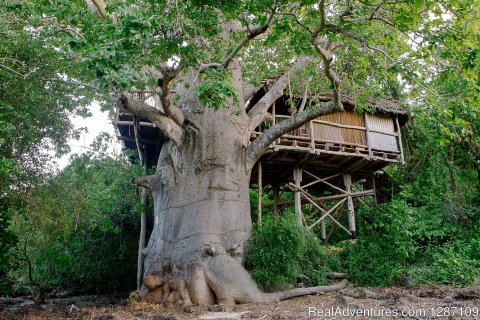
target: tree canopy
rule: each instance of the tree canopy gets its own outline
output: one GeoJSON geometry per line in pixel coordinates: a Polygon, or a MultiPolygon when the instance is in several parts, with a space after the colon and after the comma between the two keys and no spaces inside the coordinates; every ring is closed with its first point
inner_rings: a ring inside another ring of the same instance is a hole
{"type": "MultiPolygon", "coordinates": [[[[425,104],[439,112],[443,121],[441,125],[445,139],[453,139],[462,129],[467,135],[469,120],[448,111],[456,95],[449,89],[464,87],[462,99],[474,113],[478,110],[478,3],[459,1],[276,1],[108,1],[6,1],[4,12],[21,17],[24,22],[18,28],[30,25],[30,38],[35,33],[47,34],[58,65],[62,61],[71,61],[96,74],[95,84],[118,93],[127,90],[142,90],[147,88],[160,96],[170,118],[178,122],[181,117],[175,105],[176,95],[171,93],[173,80],[190,70],[196,73],[196,92],[201,104],[215,108],[222,107],[226,98],[233,97],[239,104],[249,97],[249,91],[263,79],[282,75],[291,63],[301,57],[310,56],[310,64],[299,76],[292,72],[289,76],[289,86],[308,87],[309,92],[323,92],[334,87],[354,97],[358,107],[366,107],[366,97],[388,96],[405,101],[412,105],[425,104]],[[230,76],[221,73],[234,58],[239,60],[242,67],[242,78],[252,86],[246,86],[244,93],[235,92],[231,85],[230,76]],[[460,85],[450,86],[454,81],[460,81],[460,85]],[[443,86],[447,81],[451,88],[443,86]],[[164,79],[159,83],[162,72],[164,79]]],[[[85,79],[84,74],[77,74],[76,79],[85,79]]]]}

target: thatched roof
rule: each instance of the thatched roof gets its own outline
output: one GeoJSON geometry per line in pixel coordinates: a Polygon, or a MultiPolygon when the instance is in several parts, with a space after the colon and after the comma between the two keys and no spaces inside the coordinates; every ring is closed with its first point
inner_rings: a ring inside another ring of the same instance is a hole
{"type": "MultiPolygon", "coordinates": [[[[402,104],[395,100],[391,98],[386,98],[380,99],[368,98],[368,106],[374,114],[375,113],[393,114],[402,115],[406,115],[408,111],[402,104]]],[[[341,94],[341,98],[342,102],[346,108],[353,108],[356,104],[355,100],[352,97],[345,94],[341,94]]],[[[328,101],[332,100],[332,94],[328,93],[324,93],[326,94],[311,95],[307,98],[322,101],[328,101]]],[[[295,98],[300,99],[304,97],[300,95],[292,94],[295,98]]],[[[366,110],[367,112],[370,110],[366,110]]]]}
{"type": "MultiPolygon", "coordinates": [[[[398,101],[392,98],[388,98],[376,99],[372,97],[367,99],[368,103],[368,108],[371,110],[366,110],[366,112],[378,113],[399,115],[406,121],[408,117],[407,115],[408,109],[398,101]]],[[[341,99],[346,109],[353,109],[357,103],[355,97],[349,95],[345,92],[342,92],[341,99]]],[[[315,93],[313,94],[308,94],[308,99],[318,100],[326,102],[332,100],[332,93],[315,93]]],[[[269,78],[262,81],[261,87],[257,89],[257,94],[263,89],[264,93],[262,95],[266,93],[276,81],[278,78],[269,78]]],[[[292,95],[294,99],[303,99],[303,93],[293,92],[292,95]]],[[[284,95],[288,95],[287,91],[284,95]]]]}

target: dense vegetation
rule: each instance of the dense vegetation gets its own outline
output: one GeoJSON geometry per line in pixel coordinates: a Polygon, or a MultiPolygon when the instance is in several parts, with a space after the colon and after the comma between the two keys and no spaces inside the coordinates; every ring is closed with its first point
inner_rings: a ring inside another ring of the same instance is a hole
{"type": "Polygon", "coordinates": [[[134,177],[142,173],[143,169],[127,161],[125,155],[109,156],[96,152],[89,152],[73,158],[68,166],[55,176],[17,196],[17,203],[9,207],[7,212],[12,218],[10,230],[16,235],[16,246],[12,253],[10,263],[17,267],[10,270],[8,275],[13,282],[13,287],[18,293],[56,288],[94,293],[107,292],[126,292],[135,285],[137,241],[139,230],[139,216],[141,209],[135,187],[132,184],[134,177]]]}
{"type": "MultiPolygon", "coordinates": [[[[52,153],[62,154],[68,151],[67,139],[78,134],[72,127],[69,118],[73,114],[88,115],[87,106],[94,100],[107,102],[103,87],[97,86],[102,67],[110,71],[106,78],[128,81],[134,72],[118,67],[129,58],[128,48],[104,46],[101,53],[87,43],[79,44],[70,29],[68,45],[59,35],[53,20],[46,23],[32,7],[9,0],[9,6],[0,4],[0,205],[0,292],[4,294],[60,289],[94,292],[128,291],[134,288],[140,204],[133,178],[142,173],[142,169],[130,163],[126,154],[109,155],[104,152],[108,138],[102,135],[89,153],[73,158],[70,164],[59,173],[50,168],[52,153]],[[78,45],[94,53],[83,60],[71,53],[78,45]]],[[[438,284],[459,285],[477,283],[480,278],[480,173],[480,31],[478,2],[447,1],[444,9],[450,17],[440,23],[441,12],[432,13],[436,18],[429,21],[398,19],[398,27],[406,29],[420,25],[421,37],[415,38],[414,50],[386,68],[394,74],[381,86],[393,96],[404,99],[411,109],[411,119],[404,132],[407,165],[388,167],[390,201],[375,208],[364,206],[358,214],[359,241],[350,245],[343,236],[333,237],[331,244],[345,249],[340,253],[320,244],[313,233],[307,232],[295,224],[287,207],[279,217],[266,210],[264,224],[256,227],[250,243],[248,262],[257,281],[265,287],[303,282],[307,285],[324,283],[326,271],[346,271],[356,284],[372,286],[438,284]],[[415,79],[406,78],[408,73],[415,74],[415,79]]],[[[365,59],[342,70],[350,90],[369,85],[369,72],[376,72],[373,61],[365,59]]],[[[207,93],[215,86],[229,94],[224,77],[215,74],[199,94],[207,100],[205,104],[215,103],[216,95],[210,101],[207,93]]],[[[274,41],[285,33],[294,33],[291,23],[281,20],[269,37],[274,41]]],[[[419,1],[405,1],[406,5],[399,8],[408,16],[420,6],[419,1]]],[[[393,47],[391,37],[382,39],[391,51],[393,47]]],[[[346,54],[352,57],[362,50],[358,46],[346,54]]],[[[263,50],[249,52],[261,60],[263,50]]],[[[79,16],[61,17],[73,23],[79,16]]],[[[262,78],[267,70],[259,70],[257,75],[262,78]]],[[[90,37],[98,31],[92,26],[90,37]]],[[[256,65],[250,64],[245,67],[255,69],[256,65]]]]}

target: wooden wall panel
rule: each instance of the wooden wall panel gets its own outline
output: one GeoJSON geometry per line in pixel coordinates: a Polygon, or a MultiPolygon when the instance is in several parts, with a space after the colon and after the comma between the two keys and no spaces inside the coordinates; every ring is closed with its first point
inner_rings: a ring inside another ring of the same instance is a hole
{"type": "MultiPolygon", "coordinates": [[[[333,141],[344,144],[350,144],[362,146],[366,146],[365,130],[346,128],[339,128],[326,124],[314,123],[315,139],[320,141],[323,140],[333,141]]],[[[318,120],[326,121],[346,125],[362,127],[365,126],[363,117],[361,114],[357,114],[350,111],[340,112],[333,114],[319,117],[318,120]]]]}
{"type": "MultiPolygon", "coordinates": [[[[377,150],[394,152],[398,152],[397,140],[395,136],[380,133],[370,132],[368,139],[370,145],[373,150],[377,150]]],[[[376,115],[369,114],[365,114],[365,117],[368,124],[370,130],[377,130],[386,132],[395,133],[394,121],[393,118],[376,115]]]]}
{"type": "MultiPolygon", "coordinates": [[[[394,118],[387,116],[369,114],[359,114],[349,111],[321,116],[312,122],[290,132],[287,135],[299,137],[306,139],[310,139],[310,125],[313,125],[312,131],[314,135],[315,141],[320,142],[336,143],[344,145],[358,146],[367,148],[367,141],[365,125],[366,120],[370,131],[381,131],[395,134],[394,118]],[[318,121],[328,122],[330,123],[348,126],[353,126],[358,128],[345,128],[325,123],[319,123],[318,121]]],[[[392,152],[399,152],[399,147],[395,136],[382,133],[370,132],[368,139],[369,144],[372,150],[392,152]]],[[[276,116],[277,123],[285,120],[288,116],[276,116]]]]}

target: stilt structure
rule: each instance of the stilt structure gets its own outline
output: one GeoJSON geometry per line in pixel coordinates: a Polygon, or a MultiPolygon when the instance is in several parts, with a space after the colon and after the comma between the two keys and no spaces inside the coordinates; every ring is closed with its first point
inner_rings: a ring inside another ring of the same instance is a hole
{"type": "MultiPolygon", "coordinates": [[[[282,206],[294,206],[299,223],[310,229],[319,228],[318,233],[322,241],[327,241],[336,229],[341,229],[353,239],[357,237],[355,210],[358,203],[376,205],[375,174],[388,165],[395,163],[404,163],[403,149],[400,130],[407,120],[407,111],[392,99],[369,101],[369,112],[354,113],[355,105],[351,98],[342,95],[342,102],[346,111],[320,117],[284,135],[275,141],[259,160],[260,166],[252,172],[252,186],[256,185],[258,171],[262,171],[262,192],[271,186],[274,191],[274,203],[258,207],[266,208],[272,207],[275,213],[280,212],[282,206]],[[291,192],[292,199],[280,200],[279,192],[291,192]],[[346,212],[346,217],[341,215],[346,212]]],[[[288,119],[290,107],[287,101],[296,101],[300,105],[303,98],[289,92],[273,103],[270,110],[272,118],[258,127],[252,135],[253,140],[272,125],[288,119]]],[[[269,91],[267,80],[252,98],[249,105],[253,105],[269,91]]],[[[326,102],[331,98],[327,95],[317,95],[309,98],[326,102]]]]}
{"type": "MultiPolygon", "coordinates": [[[[258,224],[262,224],[262,210],[269,208],[279,215],[283,206],[294,206],[298,222],[308,228],[319,228],[318,232],[322,241],[330,239],[335,230],[341,229],[352,238],[357,238],[355,208],[357,203],[369,203],[374,206],[377,202],[375,180],[375,174],[388,165],[395,163],[404,163],[403,149],[400,128],[408,121],[407,112],[397,101],[389,99],[368,101],[368,112],[354,112],[355,104],[351,98],[342,95],[342,101],[345,111],[320,117],[282,136],[270,145],[259,160],[251,175],[251,186],[258,189],[258,224]],[[262,204],[263,193],[270,188],[273,190],[274,204],[262,204]],[[292,194],[292,199],[282,200],[281,192],[288,192],[292,194]],[[346,212],[347,218],[341,215],[346,212]]],[[[147,167],[156,163],[163,141],[163,135],[152,123],[144,119],[134,119],[130,114],[118,113],[115,123],[127,148],[141,148],[144,152],[144,162],[147,167]]],[[[290,117],[291,101],[297,101],[297,108],[301,105],[305,97],[289,92],[275,101],[270,108],[271,118],[255,129],[251,136],[251,142],[271,126],[290,117]]],[[[251,97],[246,106],[253,105],[269,91],[269,80],[251,97]]],[[[137,98],[161,110],[159,102],[149,97],[148,92],[139,92],[137,98]]],[[[330,101],[332,96],[318,94],[310,96],[309,100],[330,101]]]]}

